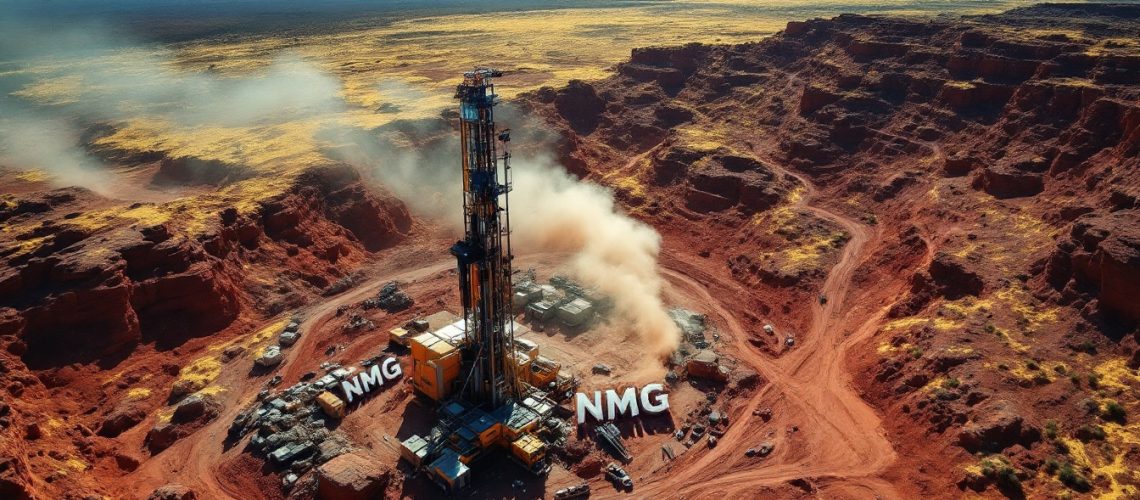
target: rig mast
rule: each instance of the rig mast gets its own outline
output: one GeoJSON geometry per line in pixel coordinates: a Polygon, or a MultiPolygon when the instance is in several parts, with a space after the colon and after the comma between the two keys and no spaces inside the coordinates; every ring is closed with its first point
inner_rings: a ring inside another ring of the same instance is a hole
{"type": "Polygon", "coordinates": [[[462,381],[461,397],[477,404],[487,404],[494,408],[520,396],[521,390],[514,361],[514,342],[511,295],[511,255],[508,194],[511,189],[508,143],[509,129],[497,134],[492,111],[497,99],[491,78],[503,75],[495,69],[479,68],[464,74],[464,81],[457,86],[455,97],[460,100],[460,119],[465,237],[449,249],[457,260],[468,350],[470,355],[464,356],[466,373],[462,381]],[[496,140],[503,144],[503,155],[497,155],[496,140]]]}

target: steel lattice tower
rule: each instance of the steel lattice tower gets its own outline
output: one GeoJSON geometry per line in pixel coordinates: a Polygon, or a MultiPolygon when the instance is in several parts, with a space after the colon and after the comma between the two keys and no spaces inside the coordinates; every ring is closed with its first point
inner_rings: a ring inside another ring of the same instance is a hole
{"type": "Polygon", "coordinates": [[[501,72],[491,69],[481,68],[465,73],[463,82],[457,86],[456,97],[460,102],[460,110],[465,238],[450,248],[457,260],[469,355],[469,370],[462,383],[461,396],[473,402],[497,407],[520,393],[513,348],[513,337],[510,234],[508,193],[511,189],[507,130],[497,134],[492,110],[497,102],[492,78],[502,76],[501,72]],[[496,141],[503,143],[503,155],[498,157],[496,141]]]}

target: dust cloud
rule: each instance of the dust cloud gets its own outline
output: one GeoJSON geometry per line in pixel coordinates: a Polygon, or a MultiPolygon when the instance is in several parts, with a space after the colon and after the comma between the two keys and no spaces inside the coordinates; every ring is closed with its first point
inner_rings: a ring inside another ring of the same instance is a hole
{"type": "Polygon", "coordinates": [[[668,314],[661,297],[663,280],[658,271],[660,236],[653,228],[625,214],[616,205],[611,191],[601,186],[574,178],[561,167],[547,160],[538,159],[516,163],[513,181],[514,189],[510,196],[515,247],[528,251],[569,253],[568,266],[577,279],[613,298],[618,319],[627,321],[647,356],[644,364],[636,368],[644,375],[664,376],[661,361],[675,351],[680,341],[680,331],[668,314]]]}
{"type": "MultiPolygon", "coordinates": [[[[636,379],[659,378],[664,375],[662,360],[677,350],[681,332],[669,316],[661,297],[663,280],[658,271],[660,236],[654,229],[624,213],[616,204],[611,190],[597,184],[577,179],[550,158],[548,133],[540,123],[505,105],[498,125],[514,124],[514,144],[533,149],[522,153],[516,152],[512,161],[513,189],[509,196],[513,248],[519,253],[548,253],[567,256],[564,264],[577,280],[613,298],[616,324],[626,325],[645,358],[630,376],[636,379]]],[[[360,168],[420,214],[441,222],[457,235],[463,234],[459,201],[461,190],[457,152],[460,148],[457,133],[442,119],[399,124],[399,130],[378,134],[344,130],[336,142],[352,144],[329,153],[360,168]]]]}

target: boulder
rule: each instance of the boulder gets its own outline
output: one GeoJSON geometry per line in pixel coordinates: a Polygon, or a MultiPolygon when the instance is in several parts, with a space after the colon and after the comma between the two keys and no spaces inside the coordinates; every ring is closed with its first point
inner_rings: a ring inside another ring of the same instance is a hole
{"type": "Polygon", "coordinates": [[[972,184],[974,188],[980,189],[993,196],[1002,199],[1033,196],[1040,193],[1044,190],[1044,174],[1030,166],[1037,164],[1032,161],[1015,163],[1003,162],[985,167],[974,178],[972,184]]]}
{"type": "Polygon", "coordinates": [[[804,115],[809,114],[827,105],[838,101],[843,95],[831,91],[817,85],[809,85],[804,87],[799,104],[799,112],[804,115]]]}
{"type": "Polygon", "coordinates": [[[193,490],[183,485],[175,483],[171,483],[162,486],[156,489],[148,496],[148,500],[195,500],[197,497],[193,490]]]}
{"type": "Polygon", "coordinates": [[[1040,430],[1025,421],[1016,405],[1008,401],[998,400],[979,408],[974,420],[963,426],[958,435],[958,445],[972,453],[980,451],[991,452],[998,452],[1016,444],[1028,447],[1041,438],[1040,430]]]}
{"type": "Polygon", "coordinates": [[[939,252],[932,261],[927,271],[939,295],[954,301],[967,295],[979,296],[984,288],[984,281],[980,275],[966,268],[966,264],[960,261],[951,255],[939,252]]]}
{"type": "Polygon", "coordinates": [[[146,408],[139,404],[131,402],[117,406],[110,414],[108,414],[104,419],[97,431],[98,435],[105,437],[113,438],[118,436],[123,432],[133,427],[146,418],[147,414],[146,408]]]}
{"type": "Polygon", "coordinates": [[[180,438],[177,426],[169,422],[160,422],[148,432],[145,441],[147,448],[152,454],[156,454],[164,450],[172,445],[180,438]]]}
{"type": "Polygon", "coordinates": [[[945,158],[943,169],[944,174],[948,177],[959,177],[967,175],[972,171],[981,165],[981,162],[975,157],[966,153],[960,152],[945,158]]]}
{"type": "Polygon", "coordinates": [[[221,405],[212,396],[200,394],[193,394],[183,400],[176,406],[172,416],[172,421],[176,423],[186,423],[204,418],[211,419],[217,415],[220,411],[221,405]]]}
{"type": "Polygon", "coordinates": [[[392,471],[382,467],[374,458],[357,453],[351,453],[338,456],[317,468],[317,498],[324,500],[362,500],[380,497],[387,485],[392,471]]]}

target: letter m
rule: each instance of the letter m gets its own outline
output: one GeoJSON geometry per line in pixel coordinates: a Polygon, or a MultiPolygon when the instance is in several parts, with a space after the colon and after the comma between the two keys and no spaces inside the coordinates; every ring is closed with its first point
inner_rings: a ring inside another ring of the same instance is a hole
{"type": "Polygon", "coordinates": [[[613,420],[619,415],[624,415],[628,412],[630,417],[635,417],[640,413],[637,404],[637,393],[635,387],[630,387],[625,390],[620,398],[613,389],[609,389],[605,392],[608,405],[608,411],[609,419],[613,420]]]}
{"type": "Polygon", "coordinates": [[[362,388],[364,392],[371,391],[372,387],[377,387],[383,384],[383,378],[381,372],[381,368],[379,364],[373,364],[370,371],[363,371],[360,373],[358,378],[361,383],[362,388]]]}

